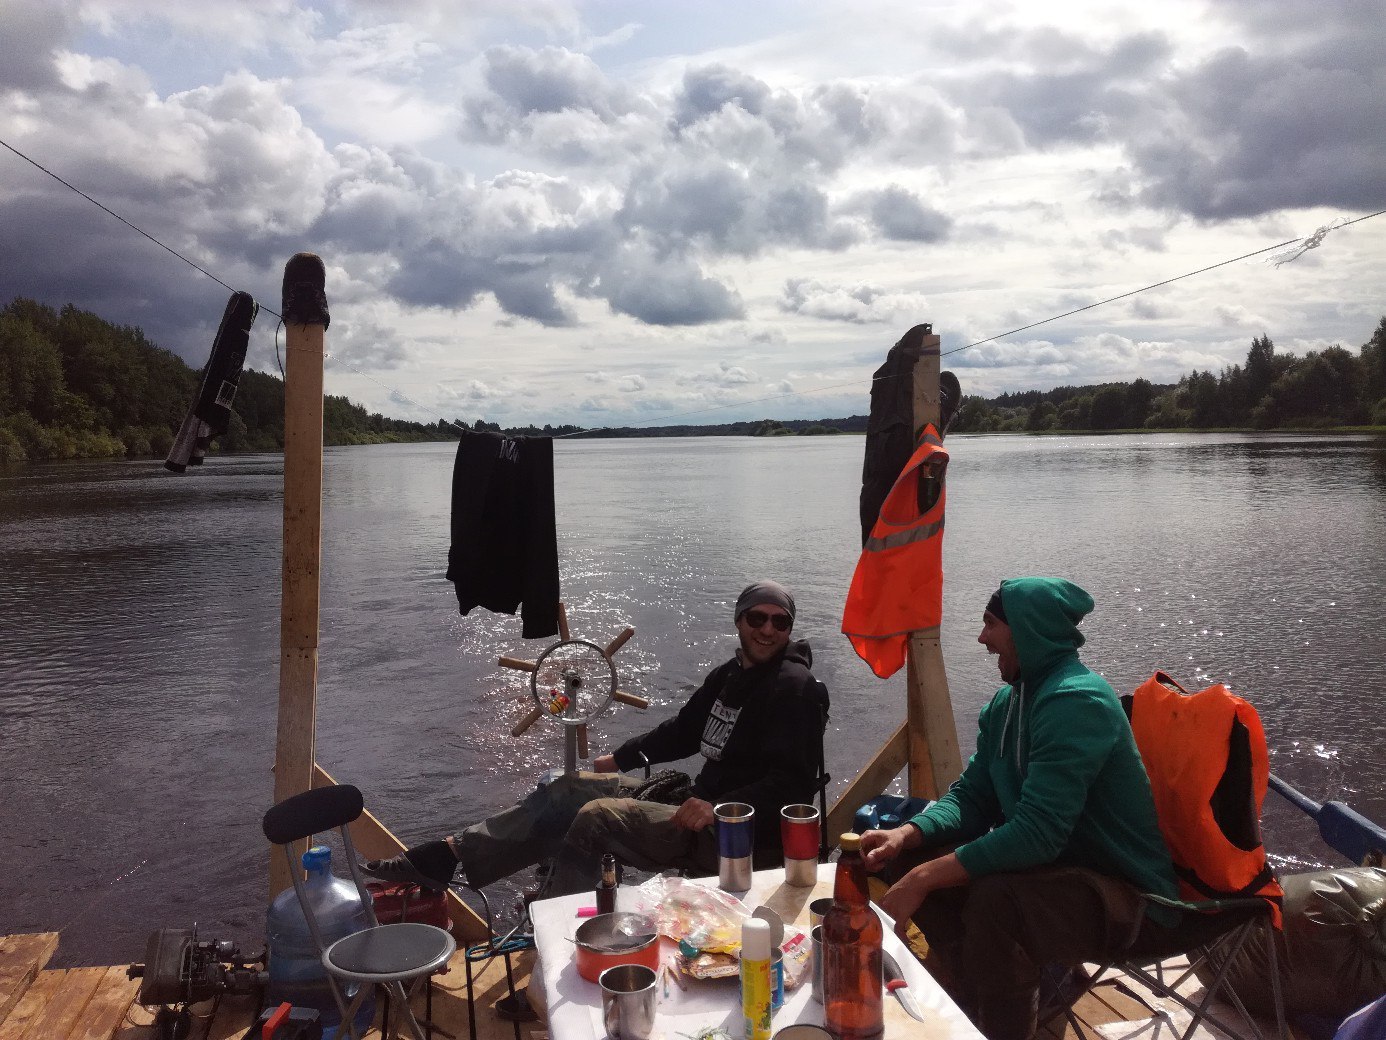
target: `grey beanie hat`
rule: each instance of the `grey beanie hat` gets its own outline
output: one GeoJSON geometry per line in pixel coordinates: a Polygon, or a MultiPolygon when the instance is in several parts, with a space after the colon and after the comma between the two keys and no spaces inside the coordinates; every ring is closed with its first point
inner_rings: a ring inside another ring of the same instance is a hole
{"type": "Polygon", "coordinates": [[[779,606],[787,612],[791,619],[795,617],[796,609],[793,597],[784,587],[773,581],[765,580],[750,584],[741,593],[736,601],[734,619],[739,621],[744,612],[758,605],[769,604],[779,606]]]}

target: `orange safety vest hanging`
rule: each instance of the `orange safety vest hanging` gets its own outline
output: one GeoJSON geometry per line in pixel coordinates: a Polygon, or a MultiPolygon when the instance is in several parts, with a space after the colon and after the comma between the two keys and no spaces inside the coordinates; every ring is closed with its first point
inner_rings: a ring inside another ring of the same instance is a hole
{"type": "Polygon", "coordinates": [[[942,623],[942,545],[945,505],[944,478],[949,457],[934,426],[927,425],[918,446],[887,495],[858,562],[847,596],[841,627],[857,653],[881,679],[893,675],[905,662],[909,633],[942,623]]]}
{"type": "Polygon", "coordinates": [[[1261,836],[1260,813],[1268,785],[1269,761],[1263,727],[1254,708],[1220,683],[1190,695],[1164,672],[1158,672],[1136,690],[1131,699],[1131,723],[1136,742],[1150,778],[1159,824],[1174,863],[1183,899],[1190,901],[1235,896],[1259,896],[1271,902],[1273,921],[1278,928],[1283,891],[1271,872],[1261,836]]]}

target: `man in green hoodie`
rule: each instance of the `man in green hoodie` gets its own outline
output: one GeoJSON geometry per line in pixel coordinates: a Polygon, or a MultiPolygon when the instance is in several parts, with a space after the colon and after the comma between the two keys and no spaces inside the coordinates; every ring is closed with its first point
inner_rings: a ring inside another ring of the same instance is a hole
{"type": "Polygon", "coordinates": [[[1108,683],[1081,663],[1076,652],[1085,640],[1077,625],[1095,606],[1089,593],[1064,579],[1028,577],[1004,581],[987,605],[978,641],[997,657],[1003,685],[980,714],[977,748],[960,778],[943,797],[896,830],[866,832],[861,842],[868,866],[874,870],[914,849],[926,857],[893,884],[880,905],[902,928],[912,917],[930,945],[928,965],[990,1040],[1030,1040],[1037,1027],[1039,981],[1047,965],[1075,966],[1123,950],[1145,924],[1139,893],[1178,896],[1170,857],[1159,830],[1149,783],[1121,703],[1108,683]]]}

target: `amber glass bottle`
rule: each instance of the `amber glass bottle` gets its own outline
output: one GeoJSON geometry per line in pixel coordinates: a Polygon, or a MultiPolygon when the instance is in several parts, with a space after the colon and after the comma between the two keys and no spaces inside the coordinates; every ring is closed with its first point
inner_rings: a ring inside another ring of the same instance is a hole
{"type": "Polygon", "coordinates": [[[840,836],[841,856],[837,864],[832,905],[824,915],[822,929],[824,1015],[826,1028],[839,1040],[878,1040],[883,1034],[883,928],[879,918],[870,906],[865,865],[860,850],[860,835],[850,833],[840,836]]]}
{"type": "Polygon", "coordinates": [[[618,883],[616,863],[613,854],[605,853],[601,859],[601,870],[600,879],[595,891],[598,914],[606,914],[615,912],[618,883]]]}

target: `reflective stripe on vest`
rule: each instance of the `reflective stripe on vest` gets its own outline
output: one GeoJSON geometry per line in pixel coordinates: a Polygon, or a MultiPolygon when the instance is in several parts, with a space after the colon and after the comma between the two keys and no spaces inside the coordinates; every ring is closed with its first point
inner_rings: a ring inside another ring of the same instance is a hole
{"type": "Polygon", "coordinates": [[[1278,927],[1283,893],[1270,870],[1260,832],[1260,813],[1268,785],[1269,761],[1263,727],[1253,707],[1221,684],[1188,695],[1166,673],[1158,672],[1134,692],[1131,708],[1131,726],[1151,783],[1159,824],[1179,877],[1182,898],[1188,901],[1237,896],[1259,896],[1271,902],[1273,918],[1278,927]]]}
{"type": "Polygon", "coordinates": [[[944,478],[948,456],[934,427],[930,425],[885,499],[858,561],[847,597],[841,628],[860,657],[882,678],[891,676],[905,663],[909,632],[940,625],[942,615],[942,544],[945,504],[944,478]],[[930,476],[939,481],[938,499],[923,513],[918,506],[920,482],[930,476]]]}

